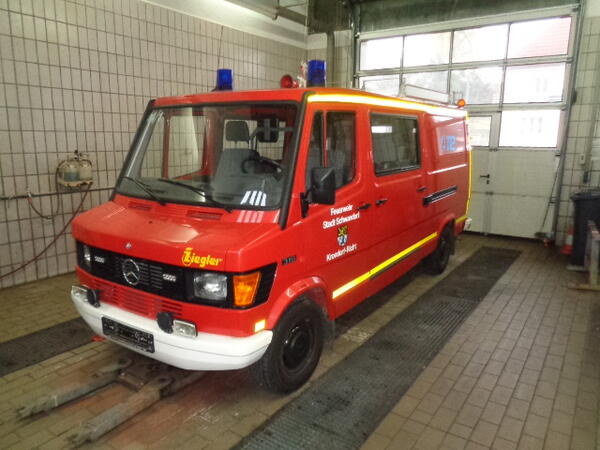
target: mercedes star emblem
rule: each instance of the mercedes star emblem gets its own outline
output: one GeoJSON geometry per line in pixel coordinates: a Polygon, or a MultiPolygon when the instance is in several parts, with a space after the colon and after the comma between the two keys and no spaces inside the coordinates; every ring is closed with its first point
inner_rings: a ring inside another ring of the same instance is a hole
{"type": "Polygon", "coordinates": [[[126,249],[130,249],[132,248],[132,244],[129,242],[127,243],[126,243],[125,247],[126,249]]]}
{"type": "Polygon", "coordinates": [[[125,259],[122,264],[122,273],[124,278],[127,283],[133,286],[137,285],[140,280],[140,268],[134,260],[130,259],[125,259]]]}

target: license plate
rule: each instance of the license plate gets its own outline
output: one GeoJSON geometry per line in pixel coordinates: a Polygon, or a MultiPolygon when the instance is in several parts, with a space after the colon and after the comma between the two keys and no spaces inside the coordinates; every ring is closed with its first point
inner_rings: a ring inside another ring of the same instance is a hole
{"type": "Polygon", "coordinates": [[[153,335],[144,331],[138,330],[105,317],[102,317],[102,323],[103,333],[113,339],[135,347],[149,353],[155,353],[153,335]]]}

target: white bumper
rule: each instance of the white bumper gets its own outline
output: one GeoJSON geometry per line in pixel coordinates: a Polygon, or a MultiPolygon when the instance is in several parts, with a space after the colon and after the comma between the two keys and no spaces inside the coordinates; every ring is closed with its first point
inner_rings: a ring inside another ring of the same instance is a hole
{"type": "Polygon", "coordinates": [[[190,338],[163,332],[154,320],[139,316],[108,304],[103,303],[97,308],[71,295],[71,298],[80,314],[94,332],[134,351],[176,367],[189,370],[222,370],[237,369],[249,366],[261,358],[271,341],[272,337],[272,331],[264,330],[248,337],[235,337],[199,332],[196,338],[190,338]],[[153,335],[155,352],[149,353],[120,341],[112,339],[102,333],[102,316],[120,323],[153,335]]]}

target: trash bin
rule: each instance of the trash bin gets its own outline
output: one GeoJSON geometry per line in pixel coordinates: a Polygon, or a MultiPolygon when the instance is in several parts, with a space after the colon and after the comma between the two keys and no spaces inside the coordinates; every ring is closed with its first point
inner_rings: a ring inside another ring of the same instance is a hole
{"type": "Polygon", "coordinates": [[[591,220],[595,221],[597,227],[600,228],[600,190],[590,190],[575,193],[571,197],[574,203],[574,225],[573,248],[571,255],[570,262],[573,265],[583,266],[585,254],[588,231],[588,221],[591,220]]]}

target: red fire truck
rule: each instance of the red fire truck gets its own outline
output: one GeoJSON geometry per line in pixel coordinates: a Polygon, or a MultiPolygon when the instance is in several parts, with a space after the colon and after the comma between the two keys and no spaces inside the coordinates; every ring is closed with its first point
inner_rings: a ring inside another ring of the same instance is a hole
{"type": "Polygon", "coordinates": [[[72,228],[77,244],[79,285],[73,287],[71,297],[81,315],[96,333],[135,351],[180,368],[194,370],[226,370],[251,366],[261,384],[277,392],[291,392],[309,379],[319,361],[328,324],[426,258],[432,272],[442,273],[452,252],[456,235],[466,227],[470,188],[470,165],[464,109],[386,97],[349,89],[293,88],[261,91],[226,91],[151,100],[138,130],[110,201],[77,217],[72,228]]]}

